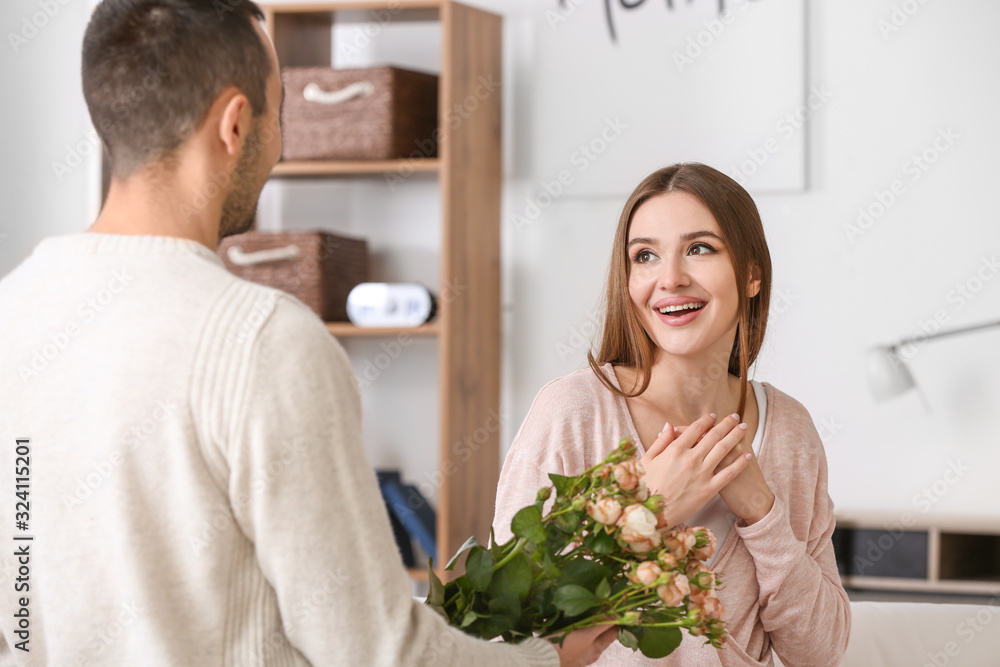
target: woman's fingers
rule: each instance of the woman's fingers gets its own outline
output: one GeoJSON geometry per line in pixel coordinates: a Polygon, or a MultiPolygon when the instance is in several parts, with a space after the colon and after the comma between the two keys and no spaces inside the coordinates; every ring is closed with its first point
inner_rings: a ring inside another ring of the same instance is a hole
{"type": "Polygon", "coordinates": [[[684,429],[682,433],[677,433],[676,442],[688,448],[692,447],[715,426],[716,416],[709,414],[697,419],[684,429]]]}
{"type": "Polygon", "coordinates": [[[647,450],[645,455],[642,458],[646,460],[653,458],[663,451],[675,438],[675,433],[671,424],[666,423],[660,433],[647,450]]]}
{"type": "Polygon", "coordinates": [[[743,438],[746,432],[744,423],[742,426],[738,420],[738,415],[731,415],[726,418],[694,447],[694,450],[703,456],[710,469],[714,470],[726,456],[743,438]]]}
{"type": "Polygon", "coordinates": [[[713,496],[718,493],[723,489],[745,470],[749,464],[751,459],[751,454],[747,453],[736,458],[736,460],[726,466],[713,476],[709,484],[713,496]]]}

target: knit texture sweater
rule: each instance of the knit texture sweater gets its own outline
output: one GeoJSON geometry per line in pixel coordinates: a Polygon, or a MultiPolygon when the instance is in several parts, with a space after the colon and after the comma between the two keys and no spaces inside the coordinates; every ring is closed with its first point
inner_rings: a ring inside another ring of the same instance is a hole
{"type": "Polygon", "coordinates": [[[86,233],[48,239],[0,283],[0,522],[7,542],[0,552],[0,664],[77,666],[290,665],[399,666],[413,665],[558,666],[556,650],[545,640],[535,638],[517,646],[479,641],[449,627],[438,614],[414,599],[374,475],[361,446],[359,390],[344,351],[310,309],[287,294],[235,278],[209,248],[185,239],[86,233]],[[15,439],[29,439],[30,514],[26,530],[15,530],[15,439]],[[14,584],[21,571],[15,547],[29,546],[27,588],[15,594],[14,584]],[[14,614],[26,606],[30,618],[24,631],[14,614]],[[11,533],[34,540],[12,542],[11,533]]]}
{"type": "MultiPolygon", "coordinates": [[[[615,642],[602,656],[597,665],[666,665],[691,666],[772,665],[772,649],[788,667],[838,665],[847,645],[851,622],[849,602],[837,570],[831,537],[835,524],[833,504],[827,492],[827,463],[820,438],[805,407],[768,383],[763,383],[768,398],[758,462],[776,501],[766,517],[751,525],[739,518],[722,543],[712,567],[724,584],[719,588],[729,640],[720,651],[684,631],[682,643],[672,654],[660,660],[651,660],[615,642]]],[[[551,382],[540,390],[507,454],[499,479],[494,526],[497,541],[511,539],[510,521],[519,509],[532,503],[539,489],[550,484],[547,473],[575,475],[603,460],[620,439],[630,435],[644,452],[624,399],[609,391],[588,368],[551,382]]],[[[601,370],[616,388],[619,384],[609,363],[601,370]]]]}

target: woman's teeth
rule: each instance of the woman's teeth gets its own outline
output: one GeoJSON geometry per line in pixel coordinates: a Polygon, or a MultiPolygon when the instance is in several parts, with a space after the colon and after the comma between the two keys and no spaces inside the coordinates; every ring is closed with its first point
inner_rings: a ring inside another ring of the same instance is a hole
{"type": "Polygon", "coordinates": [[[702,302],[691,303],[675,306],[669,306],[664,308],[658,309],[661,314],[667,314],[689,310],[696,310],[701,308],[706,304],[702,302]]]}

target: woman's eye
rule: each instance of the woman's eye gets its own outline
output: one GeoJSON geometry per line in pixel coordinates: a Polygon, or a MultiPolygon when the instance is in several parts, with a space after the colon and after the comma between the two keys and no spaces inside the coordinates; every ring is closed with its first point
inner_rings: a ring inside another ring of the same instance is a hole
{"type": "Polygon", "coordinates": [[[706,243],[696,243],[690,248],[689,253],[697,255],[702,255],[716,252],[714,248],[706,243]],[[699,253],[694,251],[699,250],[699,253]]]}
{"type": "Polygon", "coordinates": [[[655,254],[649,250],[641,250],[635,255],[634,260],[637,263],[646,263],[656,258],[655,254]]]}

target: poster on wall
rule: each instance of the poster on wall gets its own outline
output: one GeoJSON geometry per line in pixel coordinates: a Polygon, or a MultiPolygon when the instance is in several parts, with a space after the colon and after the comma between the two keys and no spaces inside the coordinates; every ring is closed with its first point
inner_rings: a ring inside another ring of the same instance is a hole
{"type": "Polygon", "coordinates": [[[533,149],[535,182],[557,184],[561,195],[573,197],[625,197],[646,174],[662,166],[683,161],[704,162],[732,176],[752,193],[802,191],[806,186],[807,121],[832,95],[821,86],[806,87],[805,0],[540,0],[537,4],[535,119],[533,149]]]}

